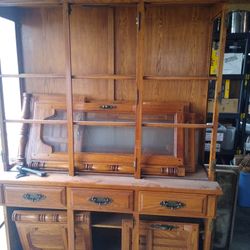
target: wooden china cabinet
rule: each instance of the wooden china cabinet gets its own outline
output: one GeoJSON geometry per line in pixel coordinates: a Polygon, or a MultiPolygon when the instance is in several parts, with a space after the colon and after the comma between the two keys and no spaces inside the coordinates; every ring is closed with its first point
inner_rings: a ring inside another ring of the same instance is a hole
{"type": "Polygon", "coordinates": [[[227,9],[221,0],[83,0],[0,0],[0,16],[15,21],[18,55],[19,73],[1,73],[0,81],[2,90],[2,83],[14,78],[19,79],[22,92],[22,113],[15,119],[8,119],[4,114],[5,98],[1,90],[1,128],[5,172],[0,175],[0,201],[4,207],[9,249],[66,249],[103,250],[120,249],[124,250],[163,249],[211,249],[213,221],[216,215],[216,200],[222,193],[218,183],[214,181],[215,151],[218,122],[218,103],[222,79],[222,65],[226,31],[225,22],[227,9]],[[218,75],[209,76],[211,41],[213,19],[221,17],[218,75]],[[8,161],[8,145],[5,134],[7,124],[21,123],[19,152],[14,163],[8,161]],[[206,119],[208,83],[211,79],[216,81],[213,123],[209,125],[205,124],[206,119]],[[207,173],[202,166],[205,128],[212,127],[212,138],[209,168],[207,173]],[[17,168],[23,175],[25,168],[47,172],[46,176],[42,177],[32,174],[17,179],[17,168]]]}

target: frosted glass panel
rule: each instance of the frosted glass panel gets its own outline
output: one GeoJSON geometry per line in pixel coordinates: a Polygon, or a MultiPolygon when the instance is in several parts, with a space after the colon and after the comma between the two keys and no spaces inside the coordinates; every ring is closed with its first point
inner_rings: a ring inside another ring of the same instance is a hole
{"type": "Polygon", "coordinates": [[[82,140],[81,151],[86,152],[112,153],[133,153],[134,149],[134,128],[122,127],[109,127],[87,126],[79,126],[79,130],[78,134],[82,134],[82,140]]]}
{"type": "Polygon", "coordinates": [[[143,154],[153,154],[170,155],[174,155],[175,142],[174,141],[174,128],[154,128],[145,127],[142,131],[142,150],[143,154]]]}

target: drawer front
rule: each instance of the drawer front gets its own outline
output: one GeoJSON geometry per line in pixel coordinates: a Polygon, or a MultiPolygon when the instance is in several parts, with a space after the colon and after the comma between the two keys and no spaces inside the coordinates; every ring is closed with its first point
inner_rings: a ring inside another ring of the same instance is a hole
{"type": "Polygon", "coordinates": [[[4,199],[3,190],[3,185],[0,185],[0,205],[4,203],[4,199]]]}
{"type": "Polygon", "coordinates": [[[139,194],[139,213],[165,215],[176,216],[191,217],[189,216],[198,217],[203,217],[206,215],[206,211],[207,197],[204,195],[197,195],[187,194],[173,193],[153,192],[141,191],[139,194]]]}
{"type": "Polygon", "coordinates": [[[129,212],[133,212],[133,191],[115,190],[92,189],[84,188],[70,188],[71,198],[71,206],[75,209],[83,210],[102,211],[108,211],[129,212]]]}
{"type": "Polygon", "coordinates": [[[168,222],[156,221],[148,222],[143,220],[140,224],[140,249],[157,249],[161,250],[168,249],[176,249],[198,250],[199,229],[199,224],[183,223],[168,222]]]}
{"type": "Polygon", "coordinates": [[[33,207],[54,208],[66,208],[66,202],[65,187],[54,187],[32,186],[23,186],[9,185],[5,185],[4,190],[5,202],[7,206],[33,207]]]}

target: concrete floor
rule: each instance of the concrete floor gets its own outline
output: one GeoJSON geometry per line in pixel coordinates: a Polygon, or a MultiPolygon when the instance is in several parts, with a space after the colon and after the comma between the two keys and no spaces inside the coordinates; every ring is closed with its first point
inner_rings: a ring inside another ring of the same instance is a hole
{"type": "Polygon", "coordinates": [[[250,250],[250,208],[247,208],[237,207],[236,214],[234,231],[233,238],[230,250],[250,250]]]}

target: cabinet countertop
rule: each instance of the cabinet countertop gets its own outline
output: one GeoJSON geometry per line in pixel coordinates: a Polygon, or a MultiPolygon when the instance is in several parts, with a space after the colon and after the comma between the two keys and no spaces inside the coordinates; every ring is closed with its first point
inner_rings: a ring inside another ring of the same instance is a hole
{"type": "Polygon", "coordinates": [[[17,172],[2,172],[0,175],[0,184],[25,185],[29,185],[56,186],[77,187],[100,188],[122,189],[133,190],[167,191],[175,192],[205,194],[218,195],[222,194],[221,188],[217,182],[209,181],[204,178],[195,179],[186,177],[187,178],[165,177],[166,178],[158,177],[147,177],[140,179],[135,179],[134,177],[124,176],[99,175],[90,174],[86,174],[78,176],[73,177],[63,173],[49,173],[47,177],[39,177],[35,175],[26,176],[19,179],[16,179],[17,172]]]}

